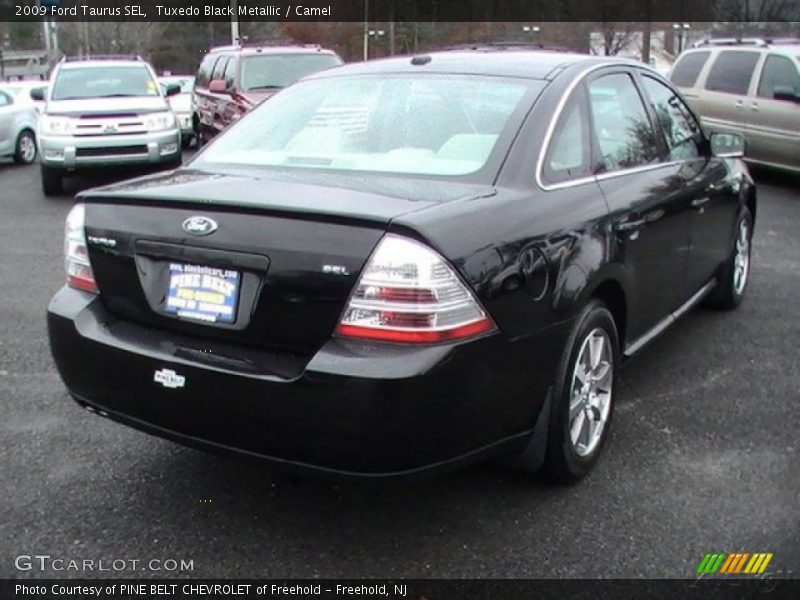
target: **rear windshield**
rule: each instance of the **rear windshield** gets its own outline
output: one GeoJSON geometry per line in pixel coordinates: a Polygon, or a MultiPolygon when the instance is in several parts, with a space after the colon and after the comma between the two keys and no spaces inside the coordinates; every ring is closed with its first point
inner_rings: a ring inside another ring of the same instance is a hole
{"type": "Polygon", "coordinates": [[[231,164],[301,168],[319,168],[340,171],[362,171],[454,176],[474,173],[484,166],[504,132],[518,129],[522,114],[543,87],[543,82],[482,77],[435,75],[415,76],[384,75],[380,76],[336,77],[302,82],[274,96],[226,132],[198,158],[198,162],[209,164],[231,164]]]}
{"type": "Polygon", "coordinates": [[[54,84],[51,99],[56,100],[121,97],[158,96],[159,90],[148,69],[142,65],[71,68],[60,70],[54,84]]]}
{"type": "Polygon", "coordinates": [[[243,90],[273,89],[287,87],[307,75],[340,65],[342,61],[337,56],[329,54],[288,54],[284,55],[272,54],[266,54],[245,57],[242,62],[241,85],[243,90]]]}

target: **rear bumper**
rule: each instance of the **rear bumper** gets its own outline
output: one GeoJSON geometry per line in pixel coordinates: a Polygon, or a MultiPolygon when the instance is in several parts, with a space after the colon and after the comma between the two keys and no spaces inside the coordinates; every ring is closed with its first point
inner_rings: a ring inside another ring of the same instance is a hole
{"type": "Polygon", "coordinates": [[[556,346],[563,343],[563,327],[549,328],[546,333],[511,344],[499,334],[459,345],[410,348],[331,340],[311,358],[298,376],[286,379],[267,373],[246,372],[184,358],[169,333],[118,321],[105,310],[99,297],[65,287],[55,295],[47,312],[52,353],[63,379],[74,399],[132,427],[183,443],[261,458],[286,467],[336,475],[374,478],[408,476],[431,470],[444,470],[492,456],[519,452],[528,445],[555,369],[556,346]],[[181,387],[167,387],[153,380],[156,373],[172,371],[184,381],[181,387]]]}
{"type": "Polygon", "coordinates": [[[88,136],[84,137],[70,136],[43,136],[39,139],[41,163],[48,167],[69,170],[92,169],[101,167],[125,165],[154,165],[176,162],[180,156],[180,129],[154,133],[129,135],[88,136]]]}

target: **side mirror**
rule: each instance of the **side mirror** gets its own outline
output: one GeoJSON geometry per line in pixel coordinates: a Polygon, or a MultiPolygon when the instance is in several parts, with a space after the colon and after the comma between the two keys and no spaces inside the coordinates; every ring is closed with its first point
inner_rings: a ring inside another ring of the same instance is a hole
{"type": "Polygon", "coordinates": [[[176,84],[168,84],[165,88],[165,96],[170,97],[181,93],[181,89],[180,85],[176,84]]]}
{"type": "Polygon", "coordinates": [[[733,133],[712,133],[710,137],[710,146],[712,154],[716,157],[721,158],[740,158],[744,156],[745,150],[745,140],[742,135],[733,133]]]}
{"type": "Polygon", "coordinates": [[[225,81],[221,79],[213,79],[209,84],[209,91],[213,93],[228,93],[227,86],[225,81]]]}
{"type": "Polygon", "coordinates": [[[45,93],[46,87],[41,87],[39,88],[34,88],[30,90],[29,94],[32,100],[37,101],[45,101],[45,93]]]}
{"type": "Polygon", "coordinates": [[[800,103],[800,97],[792,87],[788,86],[775,86],[773,89],[773,98],[777,100],[789,101],[793,102],[800,103]]]}

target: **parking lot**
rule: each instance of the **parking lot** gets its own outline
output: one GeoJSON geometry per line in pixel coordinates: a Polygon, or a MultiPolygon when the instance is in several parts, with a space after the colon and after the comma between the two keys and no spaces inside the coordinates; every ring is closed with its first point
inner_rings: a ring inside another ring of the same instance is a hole
{"type": "MultiPolygon", "coordinates": [[[[63,282],[63,221],[72,203],[72,194],[46,200],[40,190],[38,166],[21,167],[0,163],[0,431],[0,466],[5,494],[0,505],[1,577],[90,576],[90,572],[17,571],[13,558],[22,554],[44,554],[70,559],[192,560],[193,570],[178,575],[212,577],[691,577],[706,551],[774,552],[770,570],[777,576],[800,574],[800,360],[800,179],[761,173],[751,285],[742,308],[729,314],[696,309],[623,369],[611,441],[594,474],[574,487],[562,487],[492,466],[478,467],[427,483],[401,485],[338,485],[289,478],[259,464],[205,454],[146,435],[85,412],[70,400],[50,358],[45,323],[45,305],[63,282]]],[[[96,573],[100,575],[161,576],[176,574],[149,569],[142,572],[96,573]]]]}

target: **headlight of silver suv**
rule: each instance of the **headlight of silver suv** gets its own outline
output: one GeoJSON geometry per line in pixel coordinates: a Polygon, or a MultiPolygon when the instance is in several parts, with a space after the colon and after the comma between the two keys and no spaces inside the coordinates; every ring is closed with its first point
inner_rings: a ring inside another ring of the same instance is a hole
{"type": "Polygon", "coordinates": [[[41,135],[60,136],[65,136],[73,134],[74,124],[72,118],[61,116],[52,116],[44,115],[39,118],[38,122],[40,133],[41,135]]]}
{"type": "Polygon", "coordinates": [[[174,114],[170,111],[166,112],[161,112],[147,115],[144,122],[146,129],[150,132],[162,131],[175,128],[176,121],[174,114]]]}

